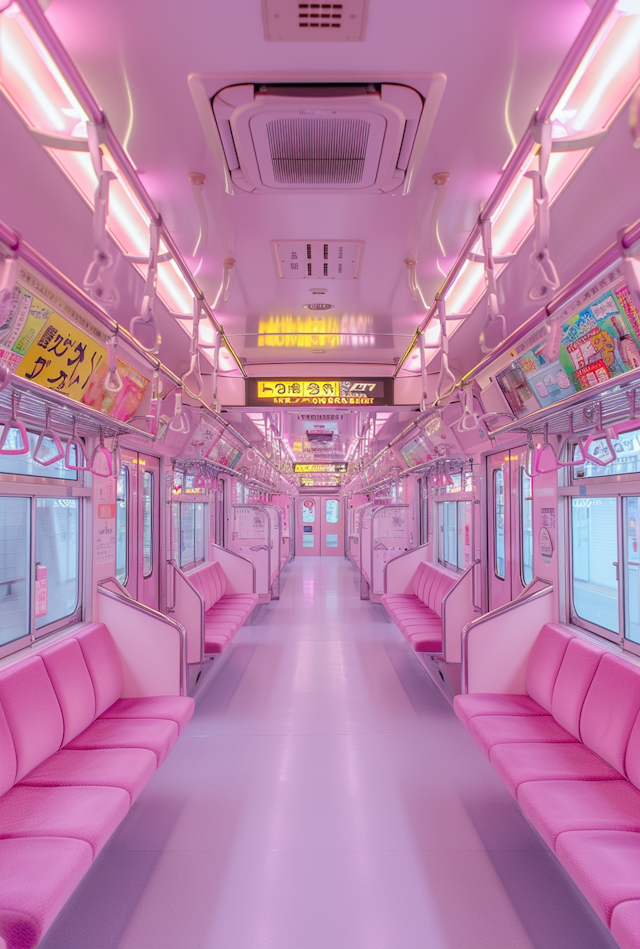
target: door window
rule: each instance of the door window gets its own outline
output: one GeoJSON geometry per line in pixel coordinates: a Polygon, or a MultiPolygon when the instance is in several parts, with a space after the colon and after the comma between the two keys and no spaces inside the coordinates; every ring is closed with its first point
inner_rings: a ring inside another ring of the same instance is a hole
{"type": "Polygon", "coordinates": [[[125,586],[128,579],[128,516],[129,494],[129,471],[127,467],[123,466],[117,478],[116,506],[116,579],[125,586]]]}
{"type": "Polygon", "coordinates": [[[336,499],[325,499],[325,520],[327,524],[337,524],[339,521],[339,501],[336,499]]]}
{"type": "Polygon", "coordinates": [[[315,502],[312,498],[308,498],[303,501],[302,512],[302,520],[303,524],[313,524],[315,521],[315,502]]]}
{"type": "Polygon", "coordinates": [[[145,470],[143,474],[142,496],[143,504],[143,576],[145,580],[153,574],[153,517],[154,513],[153,508],[153,472],[145,470]]]}
{"type": "Polygon", "coordinates": [[[504,473],[501,468],[494,472],[494,568],[496,576],[503,581],[506,577],[505,538],[505,498],[504,473]]]}
{"type": "Polygon", "coordinates": [[[520,466],[520,483],[519,487],[520,507],[521,577],[524,587],[533,580],[533,479],[527,475],[524,466],[520,466]]]}

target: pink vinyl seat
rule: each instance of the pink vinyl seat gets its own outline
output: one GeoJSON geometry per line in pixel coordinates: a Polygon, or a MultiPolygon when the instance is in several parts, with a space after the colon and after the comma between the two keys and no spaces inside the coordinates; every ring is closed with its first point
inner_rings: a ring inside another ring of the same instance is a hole
{"type": "Polygon", "coordinates": [[[442,652],[442,619],[443,599],[456,583],[458,578],[432,563],[422,562],[418,567],[413,577],[412,586],[413,594],[383,594],[381,601],[390,617],[396,624],[414,650],[419,652],[438,653],[442,652]]]}
{"type": "Polygon", "coordinates": [[[193,712],[193,699],[177,696],[122,698],[123,671],[113,639],[104,624],[92,624],[25,659],[19,660],[0,671],[0,937],[9,949],[29,949],[36,945],[121,820],[164,758],[193,712]]]}
{"type": "Polygon", "coordinates": [[[624,949],[640,949],[640,667],[557,625],[547,624],[540,632],[528,658],[525,680],[528,695],[467,694],[455,697],[455,711],[485,753],[530,820],[624,949]]]}
{"type": "Polygon", "coordinates": [[[221,565],[217,562],[206,564],[189,573],[188,578],[204,602],[204,654],[214,654],[223,652],[252,612],[258,601],[258,594],[235,594],[227,593],[227,580],[221,565]]]}

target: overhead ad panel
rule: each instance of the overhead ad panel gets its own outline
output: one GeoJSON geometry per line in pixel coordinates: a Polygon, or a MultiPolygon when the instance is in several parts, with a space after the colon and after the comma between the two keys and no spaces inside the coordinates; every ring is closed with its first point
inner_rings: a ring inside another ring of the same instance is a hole
{"type": "Polygon", "coordinates": [[[252,406],[277,405],[340,405],[363,406],[393,405],[393,379],[387,378],[341,380],[331,379],[309,379],[305,380],[285,379],[247,379],[246,404],[252,406]]]}

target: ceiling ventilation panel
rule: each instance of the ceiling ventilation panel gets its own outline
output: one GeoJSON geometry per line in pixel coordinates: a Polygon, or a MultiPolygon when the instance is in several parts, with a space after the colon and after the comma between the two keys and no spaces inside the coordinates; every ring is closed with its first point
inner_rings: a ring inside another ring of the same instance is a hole
{"type": "Polygon", "coordinates": [[[419,92],[405,85],[390,83],[335,84],[247,84],[228,86],[212,97],[212,109],[230,177],[237,188],[253,193],[334,192],[384,193],[400,189],[407,194],[425,148],[444,85],[444,76],[433,76],[426,101],[419,92]]]}
{"type": "Polygon", "coordinates": [[[364,242],[355,241],[321,240],[309,241],[273,241],[272,245],[275,255],[278,274],[283,279],[355,279],[359,277],[364,246],[364,242]]]}
{"type": "Polygon", "coordinates": [[[364,40],[368,0],[342,0],[342,2],[298,2],[298,0],[262,0],[262,5],[265,39],[269,41],[359,41],[364,40]]]}

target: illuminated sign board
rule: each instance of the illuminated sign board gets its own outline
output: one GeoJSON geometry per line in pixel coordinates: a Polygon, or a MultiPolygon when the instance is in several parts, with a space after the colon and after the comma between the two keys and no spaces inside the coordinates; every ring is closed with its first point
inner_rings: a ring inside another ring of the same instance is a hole
{"type": "Polygon", "coordinates": [[[296,380],[292,379],[247,379],[246,404],[258,406],[265,405],[339,405],[362,406],[387,405],[393,404],[393,378],[384,378],[343,380],[327,379],[296,380]]]}
{"type": "Polygon", "coordinates": [[[330,474],[347,473],[347,462],[344,463],[321,463],[315,464],[295,463],[295,473],[326,473],[330,474]]]}

